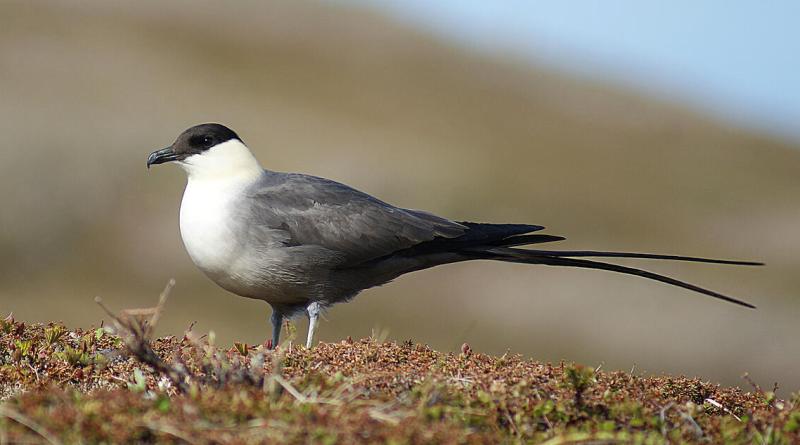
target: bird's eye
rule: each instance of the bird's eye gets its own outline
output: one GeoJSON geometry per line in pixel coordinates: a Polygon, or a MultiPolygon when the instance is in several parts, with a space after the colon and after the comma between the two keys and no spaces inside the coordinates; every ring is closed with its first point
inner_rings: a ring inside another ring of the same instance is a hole
{"type": "Polygon", "coordinates": [[[190,146],[196,149],[207,149],[211,147],[215,144],[214,136],[210,135],[195,135],[190,138],[188,142],[190,146]]]}

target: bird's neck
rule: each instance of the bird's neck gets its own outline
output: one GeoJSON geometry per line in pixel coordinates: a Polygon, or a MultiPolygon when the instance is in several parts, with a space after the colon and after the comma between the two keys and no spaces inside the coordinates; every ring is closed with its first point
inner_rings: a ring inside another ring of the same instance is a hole
{"type": "Polygon", "coordinates": [[[181,167],[187,172],[189,183],[209,183],[213,182],[246,184],[255,181],[263,174],[264,170],[248,148],[241,141],[234,139],[217,145],[204,154],[192,156],[180,163],[181,167]]]}

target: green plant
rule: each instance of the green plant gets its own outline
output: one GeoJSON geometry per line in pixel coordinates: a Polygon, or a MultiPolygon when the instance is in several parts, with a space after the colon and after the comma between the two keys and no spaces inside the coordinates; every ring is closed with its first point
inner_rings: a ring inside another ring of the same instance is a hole
{"type": "Polygon", "coordinates": [[[596,382],[595,376],[593,368],[587,367],[586,366],[573,364],[564,368],[564,374],[565,386],[574,391],[574,404],[579,408],[583,406],[583,393],[596,382]]]}
{"type": "Polygon", "coordinates": [[[15,328],[15,321],[12,314],[10,314],[5,318],[0,320],[0,331],[4,334],[10,334],[15,328]]]}
{"type": "Polygon", "coordinates": [[[45,329],[45,339],[48,346],[52,346],[59,343],[64,336],[67,332],[63,325],[52,325],[45,329]]]}
{"type": "Polygon", "coordinates": [[[249,346],[247,343],[235,342],[234,345],[235,348],[240,355],[244,357],[247,357],[249,353],[249,346]]]}

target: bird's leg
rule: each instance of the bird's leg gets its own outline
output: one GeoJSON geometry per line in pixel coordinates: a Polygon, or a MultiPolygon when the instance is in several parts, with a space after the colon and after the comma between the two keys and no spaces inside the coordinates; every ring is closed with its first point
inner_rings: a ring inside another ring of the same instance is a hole
{"type": "Polygon", "coordinates": [[[307,312],[309,319],[308,337],[307,338],[306,348],[310,349],[313,344],[318,322],[319,316],[322,309],[321,305],[317,302],[313,302],[307,306],[307,312]]]}
{"type": "Polygon", "coordinates": [[[283,314],[279,312],[273,308],[271,318],[272,328],[272,348],[274,349],[278,347],[282,324],[283,318],[283,314]]]}

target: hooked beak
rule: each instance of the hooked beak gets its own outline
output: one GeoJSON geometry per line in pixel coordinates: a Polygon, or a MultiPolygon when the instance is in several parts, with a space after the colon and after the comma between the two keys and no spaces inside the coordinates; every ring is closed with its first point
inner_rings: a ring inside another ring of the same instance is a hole
{"type": "Polygon", "coordinates": [[[171,147],[169,147],[153,152],[148,156],[147,163],[147,168],[149,169],[151,165],[160,164],[173,161],[178,160],[178,156],[171,147]]]}

